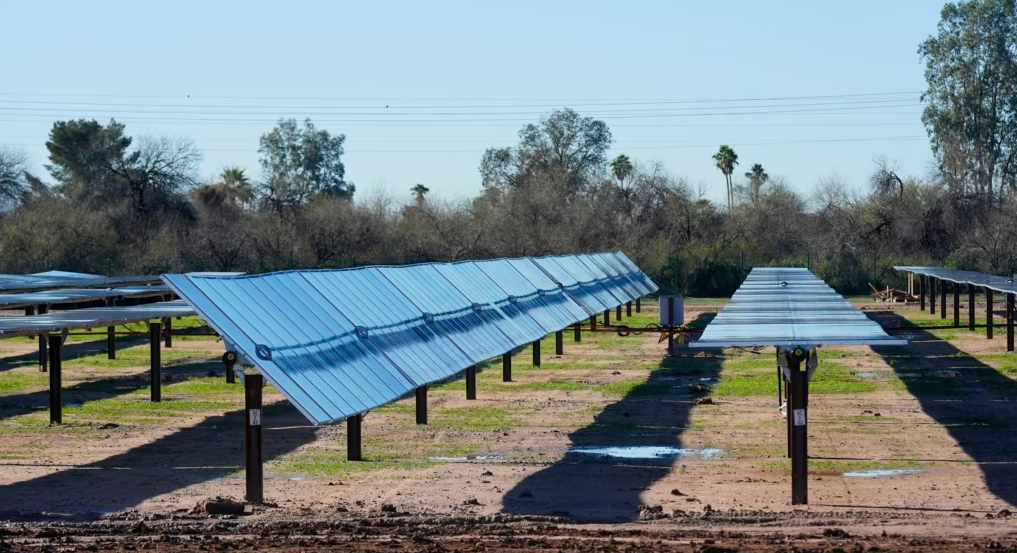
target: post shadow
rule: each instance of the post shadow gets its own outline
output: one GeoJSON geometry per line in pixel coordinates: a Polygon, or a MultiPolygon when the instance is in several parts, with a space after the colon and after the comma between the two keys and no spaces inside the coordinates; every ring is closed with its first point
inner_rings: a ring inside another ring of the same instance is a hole
{"type": "MultiPolygon", "coordinates": [[[[940,339],[894,312],[869,312],[868,316],[888,328],[902,328],[911,344],[905,347],[873,347],[874,351],[884,358],[909,391],[919,402],[923,411],[946,429],[951,437],[978,466],[982,472],[989,491],[1012,506],[1017,503],[1017,435],[1009,431],[1013,419],[1017,414],[1017,382],[947,341],[940,339]]],[[[974,339],[984,339],[981,334],[973,334],[974,339]]]]}
{"type": "MultiPolygon", "coordinates": [[[[613,522],[638,519],[641,493],[655,482],[666,477],[681,460],[672,457],[645,460],[602,457],[582,453],[566,452],[563,458],[523,480],[503,496],[503,513],[522,515],[560,515],[578,520],[613,522]]],[[[656,446],[683,447],[681,434],[689,425],[691,412],[701,394],[692,393],[692,388],[703,379],[713,379],[719,376],[723,359],[719,350],[680,350],[678,354],[665,357],[645,382],[595,416],[593,423],[571,433],[569,437],[573,446],[656,446]],[[712,354],[702,358],[703,351],[712,354]]]]}
{"type": "MultiPolygon", "coordinates": [[[[162,494],[170,493],[189,486],[225,477],[244,467],[245,411],[240,409],[220,416],[213,416],[192,427],[183,428],[164,437],[102,460],[0,487],[0,494],[5,498],[0,517],[7,520],[22,518],[37,519],[44,515],[73,520],[95,520],[104,512],[120,511],[162,494]]],[[[270,461],[314,440],[315,431],[297,410],[283,400],[264,407],[264,461],[270,461]]],[[[74,464],[74,457],[67,457],[66,464],[74,464]]],[[[116,441],[116,436],[112,435],[106,439],[116,441]]]]}
{"type": "MultiPolygon", "coordinates": [[[[88,341],[66,340],[62,346],[64,360],[74,359],[84,355],[106,352],[108,348],[107,339],[105,334],[96,333],[96,341],[88,341]]],[[[34,367],[38,365],[39,354],[37,349],[23,354],[0,358],[0,372],[27,366],[34,367]]],[[[124,337],[117,337],[116,344],[116,349],[121,350],[148,343],[148,338],[144,336],[128,336],[124,337]]]]}

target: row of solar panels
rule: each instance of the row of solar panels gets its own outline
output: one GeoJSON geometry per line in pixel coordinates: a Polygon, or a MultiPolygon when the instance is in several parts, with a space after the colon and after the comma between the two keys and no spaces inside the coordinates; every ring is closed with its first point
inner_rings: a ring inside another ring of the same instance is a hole
{"type": "Polygon", "coordinates": [[[263,374],[314,424],[338,421],[397,399],[418,387],[448,378],[473,365],[505,353],[599,313],[656,291],[658,287],[622,252],[551,257],[507,259],[317,271],[292,271],[240,277],[217,277],[191,274],[163,275],[163,279],[211,325],[243,361],[263,374]]]}
{"type": "Polygon", "coordinates": [[[937,267],[913,266],[894,266],[896,270],[907,273],[911,273],[922,276],[927,276],[938,279],[952,282],[986,288],[1008,294],[1017,294],[1017,285],[1014,278],[991,275],[983,273],[937,267]]]}
{"type": "Polygon", "coordinates": [[[817,345],[901,345],[907,342],[889,337],[878,324],[868,318],[819,278],[804,268],[754,268],[738,290],[722,310],[707,326],[699,340],[691,343],[692,347],[711,348],[715,347],[798,346],[809,347],[817,345]]]}

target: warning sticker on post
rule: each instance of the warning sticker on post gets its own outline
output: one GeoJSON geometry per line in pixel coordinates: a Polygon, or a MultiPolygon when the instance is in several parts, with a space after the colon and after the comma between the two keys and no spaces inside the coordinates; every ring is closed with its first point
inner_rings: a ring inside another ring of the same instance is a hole
{"type": "Polygon", "coordinates": [[[794,426],[806,426],[806,411],[803,409],[793,409],[793,422],[794,426]]]}
{"type": "Polygon", "coordinates": [[[253,426],[261,426],[261,409],[249,409],[250,425],[253,426]]]}

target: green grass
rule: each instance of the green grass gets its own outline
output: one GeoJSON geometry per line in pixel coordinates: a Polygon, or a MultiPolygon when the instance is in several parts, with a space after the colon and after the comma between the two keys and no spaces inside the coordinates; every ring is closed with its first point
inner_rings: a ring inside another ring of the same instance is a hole
{"type": "MultiPolygon", "coordinates": [[[[808,459],[808,468],[810,472],[824,474],[841,474],[845,472],[864,470],[918,469],[927,468],[937,465],[935,462],[926,462],[911,460],[853,460],[849,461],[841,460],[808,459]]],[[[786,459],[762,461],[756,464],[760,468],[770,468],[789,474],[791,469],[791,459],[786,459]]]]}
{"type": "MultiPolygon", "coordinates": [[[[776,371],[774,360],[771,356],[754,356],[746,359],[730,360],[723,364],[720,381],[714,386],[712,391],[714,396],[752,396],[773,395],[777,392],[776,371]]],[[[873,392],[879,388],[879,384],[862,380],[853,375],[851,370],[839,363],[828,361],[821,361],[820,366],[813,375],[809,387],[810,394],[847,394],[873,392]]]]}
{"type": "Polygon", "coordinates": [[[410,470],[432,467],[443,462],[432,457],[462,457],[473,454],[484,454],[487,450],[483,444],[470,442],[443,443],[427,442],[397,442],[383,438],[371,438],[365,435],[362,452],[363,461],[347,461],[345,450],[314,448],[307,448],[288,454],[271,464],[272,470],[284,473],[301,473],[309,475],[330,477],[354,473],[385,469],[410,470]]]}
{"type": "Polygon", "coordinates": [[[10,371],[6,371],[0,374],[0,394],[4,395],[9,394],[44,388],[48,386],[48,375],[36,373],[30,374],[21,373],[10,371]]]}

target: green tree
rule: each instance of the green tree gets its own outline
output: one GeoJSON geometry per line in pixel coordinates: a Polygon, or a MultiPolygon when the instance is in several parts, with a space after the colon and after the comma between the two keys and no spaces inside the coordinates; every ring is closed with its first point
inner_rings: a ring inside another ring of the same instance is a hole
{"type": "Polygon", "coordinates": [[[430,192],[430,189],[422,184],[418,183],[413,188],[412,186],[411,191],[415,196],[415,200],[417,207],[422,206],[425,200],[425,195],[430,192]]]}
{"type": "Polygon", "coordinates": [[[588,117],[583,117],[573,110],[567,109],[557,110],[542,118],[539,124],[528,124],[519,131],[520,143],[514,148],[491,148],[486,151],[481,162],[480,169],[483,187],[519,188],[531,183],[549,184],[558,189],[567,198],[589,188],[603,171],[606,160],[606,154],[612,142],[610,130],[604,122],[588,117]]]}
{"type": "Polygon", "coordinates": [[[738,157],[734,150],[729,145],[721,145],[717,153],[712,156],[717,168],[722,172],[725,177],[727,192],[727,200],[728,212],[731,213],[733,209],[733,195],[732,176],[738,157]]]}
{"type": "Polygon", "coordinates": [[[957,193],[978,195],[991,201],[997,194],[1017,187],[1017,0],[966,0],[949,3],[942,9],[938,32],[920,45],[919,52],[926,65],[925,76],[929,87],[921,96],[926,105],[922,116],[940,169],[948,184],[957,193]]]}
{"type": "Polygon", "coordinates": [[[24,199],[30,190],[27,171],[27,159],[24,153],[0,144],[0,211],[7,211],[22,203],[24,199]]]}
{"type": "Polygon", "coordinates": [[[255,194],[250,181],[245,173],[245,169],[238,167],[225,167],[220,175],[220,181],[198,187],[192,192],[192,196],[197,203],[209,208],[220,208],[227,205],[243,208],[250,206],[254,199],[255,194]]]}
{"type": "Polygon", "coordinates": [[[624,181],[630,176],[633,170],[633,166],[628,156],[620,153],[611,163],[611,170],[614,177],[623,185],[624,181]]]}
{"type": "Polygon", "coordinates": [[[751,166],[750,171],[745,173],[745,177],[749,180],[750,189],[750,193],[753,204],[757,204],[759,200],[761,188],[769,181],[769,176],[765,171],[761,164],[756,163],[751,166]]]}
{"type": "Polygon", "coordinates": [[[333,136],[327,130],[317,130],[309,118],[305,120],[301,128],[294,119],[281,119],[274,129],[261,137],[259,151],[265,181],[262,187],[265,201],[278,211],[288,207],[301,205],[317,194],[331,195],[350,200],[355,192],[355,186],[344,180],[345,168],[341,160],[345,136],[341,134],[333,136]]]}

